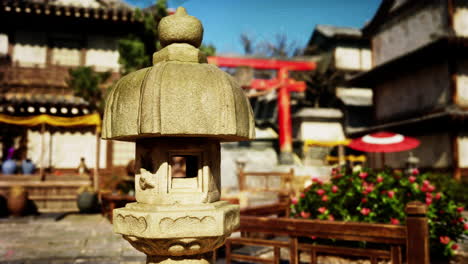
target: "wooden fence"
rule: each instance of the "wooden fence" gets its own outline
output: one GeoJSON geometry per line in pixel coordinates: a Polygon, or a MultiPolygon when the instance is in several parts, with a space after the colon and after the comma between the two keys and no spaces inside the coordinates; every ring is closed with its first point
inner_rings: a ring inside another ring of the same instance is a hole
{"type": "Polygon", "coordinates": [[[254,263],[280,263],[280,248],[288,248],[290,252],[289,261],[293,264],[299,264],[299,252],[310,252],[310,263],[317,263],[317,254],[363,257],[370,258],[372,264],[377,264],[379,260],[390,260],[392,264],[401,264],[405,259],[407,264],[429,264],[429,235],[426,214],[426,208],[424,204],[417,202],[408,203],[406,210],[407,216],[406,225],[375,224],[365,223],[330,221],[295,219],[285,218],[259,217],[263,212],[267,215],[276,214],[280,215],[285,213],[280,212],[285,206],[277,206],[278,210],[275,213],[274,206],[245,210],[241,213],[240,230],[242,234],[251,233],[262,233],[289,237],[289,241],[278,241],[246,237],[234,238],[229,238],[226,243],[226,263],[230,264],[232,260],[236,260],[254,263]],[[371,242],[388,246],[389,249],[368,249],[319,245],[307,243],[299,243],[298,237],[313,237],[351,241],[371,242]],[[273,248],[273,259],[268,259],[256,256],[236,254],[232,252],[233,245],[265,246],[273,248]],[[406,247],[406,255],[401,254],[406,247]],[[246,215],[251,213],[257,216],[246,215]]]}

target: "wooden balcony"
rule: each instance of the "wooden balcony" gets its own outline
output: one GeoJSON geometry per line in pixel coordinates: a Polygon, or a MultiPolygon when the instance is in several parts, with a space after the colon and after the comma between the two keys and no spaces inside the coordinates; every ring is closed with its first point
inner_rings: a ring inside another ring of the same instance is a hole
{"type": "MultiPolygon", "coordinates": [[[[5,64],[0,66],[0,82],[1,88],[13,87],[22,88],[20,87],[57,88],[59,89],[68,87],[67,82],[70,76],[68,71],[71,67],[55,65],[51,65],[46,67],[42,67],[38,66],[30,67],[19,66],[18,64],[5,64]]],[[[114,71],[106,84],[110,84],[119,78],[120,74],[114,71]]]]}

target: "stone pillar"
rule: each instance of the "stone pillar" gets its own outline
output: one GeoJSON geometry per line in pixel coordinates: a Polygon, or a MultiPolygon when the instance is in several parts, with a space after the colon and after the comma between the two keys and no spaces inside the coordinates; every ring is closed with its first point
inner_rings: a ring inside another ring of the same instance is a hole
{"type": "Polygon", "coordinates": [[[224,244],[225,240],[239,225],[239,207],[220,200],[221,189],[220,160],[220,143],[224,141],[236,141],[253,139],[255,131],[252,110],[242,90],[228,74],[206,63],[206,57],[198,49],[202,40],[203,28],[199,20],[187,14],[184,8],[178,8],[175,14],[161,20],[158,30],[161,43],[164,48],[153,55],[154,66],[131,73],[119,80],[110,92],[106,104],[103,123],[103,138],[136,142],[135,181],[136,203],[127,204],[125,208],[115,209],[113,213],[114,232],[121,234],[134,247],[148,256],[147,263],[213,263],[213,250],[224,244]]]}

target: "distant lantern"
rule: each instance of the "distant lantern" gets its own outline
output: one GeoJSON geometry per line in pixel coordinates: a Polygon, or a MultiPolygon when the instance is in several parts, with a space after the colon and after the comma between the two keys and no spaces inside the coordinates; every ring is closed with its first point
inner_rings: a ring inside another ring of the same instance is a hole
{"type": "Polygon", "coordinates": [[[113,215],[114,232],[119,233],[137,249],[148,255],[148,263],[173,263],[175,256],[177,261],[186,260],[190,263],[211,263],[211,255],[239,225],[239,207],[220,200],[221,183],[220,170],[220,142],[249,140],[254,138],[254,122],[252,110],[245,95],[233,78],[215,66],[207,63],[205,55],[198,49],[202,41],[203,27],[199,20],[187,14],[184,8],[179,7],[175,14],[162,19],[158,28],[159,38],[163,48],[153,55],[153,66],[131,73],[119,80],[110,92],[106,102],[103,124],[103,138],[136,142],[135,186],[137,202],[129,204],[124,208],[115,209],[113,215]]]}

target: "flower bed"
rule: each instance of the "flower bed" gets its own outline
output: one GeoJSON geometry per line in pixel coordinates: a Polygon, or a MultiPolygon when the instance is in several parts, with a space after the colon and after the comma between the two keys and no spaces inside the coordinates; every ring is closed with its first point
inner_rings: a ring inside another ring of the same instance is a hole
{"type": "Polygon", "coordinates": [[[444,193],[445,187],[441,186],[437,188],[435,184],[428,179],[432,174],[420,174],[416,168],[412,174],[408,176],[397,170],[373,171],[372,169],[356,167],[353,171],[348,171],[343,168],[337,168],[332,171],[331,181],[326,183],[316,178],[312,178],[313,184],[297,197],[292,197],[291,213],[292,217],[328,220],[369,222],[380,223],[403,224],[406,216],[404,210],[406,204],[411,201],[422,201],[428,206],[428,219],[430,234],[431,254],[436,257],[441,256],[450,257],[458,247],[457,242],[464,233],[468,233],[468,224],[461,214],[463,207],[461,203],[453,200],[451,195],[444,193]]]}

